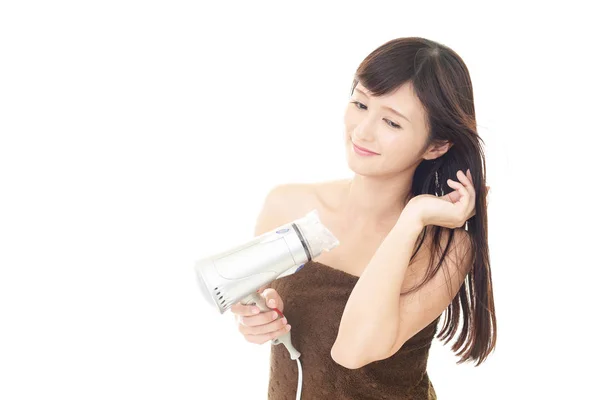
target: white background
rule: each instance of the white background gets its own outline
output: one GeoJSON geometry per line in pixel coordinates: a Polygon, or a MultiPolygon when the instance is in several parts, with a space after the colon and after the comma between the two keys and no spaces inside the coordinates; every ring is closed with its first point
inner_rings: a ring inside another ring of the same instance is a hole
{"type": "Polygon", "coordinates": [[[591,398],[597,383],[597,306],[598,142],[598,51],[592,10],[580,1],[553,6],[545,2],[485,6],[480,3],[380,2],[236,2],[123,1],[51,2],[3,1],[0,9],[0,399],[158,399],[267,398],[269,344],[251,345],[237,331],[231,313],[221,315],[202,301],[193,269],[194,261],[251,238],[256,217],[266,193],[274,184],[327,180],[349,176],[342,139],[342,120],[354,71],[367,54],[386,41],[400,36],[422,36],[450,46],[465,60],[473,81],[479,130],[486,143],[488,173],[490,246],[499,330],[497,350],[483,366],[459,365],[449,347],[434,341],[428,370],[440,399],[591,398]]]}

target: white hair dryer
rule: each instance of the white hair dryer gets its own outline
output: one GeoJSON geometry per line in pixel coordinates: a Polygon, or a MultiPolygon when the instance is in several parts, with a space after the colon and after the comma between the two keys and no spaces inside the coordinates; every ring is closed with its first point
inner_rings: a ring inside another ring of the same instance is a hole
{"type": "MultiPolygon", "coordinates": [[[[262,312],[269,311],[263,297],[258,293],[258,289],[281,277],[295,273],[306,263],[324,252],[329,251],[338,246],[339,242],[329,230],[320,222],[317,211],[313,210],[304,217],[288,223],[229,250],[198,261],[195,266],[202,294],[209,303],[215,306],[222,314],[238,301],[245,305],[257,305],[262,312]]],[[[297,360],[299,368],[299,389],[297,393],[299,398],[301,386],[301,368],[299,359],[300,353],[292,346],[290,331],[272,340],[273,345],[283,343],[289,352],[292,360],[297,360]]]]}

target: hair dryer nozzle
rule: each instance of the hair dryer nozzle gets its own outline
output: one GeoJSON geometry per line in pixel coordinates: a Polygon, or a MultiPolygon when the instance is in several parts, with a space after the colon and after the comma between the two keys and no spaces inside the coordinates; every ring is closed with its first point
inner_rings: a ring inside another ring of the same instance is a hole
{"type": "Polygon", "coordinates": [[[307,243],[312,258],[317,258],[322,252],[331,250],[339,245],[339,241],[320,221],[317,210],[316,209],[308,213],[305,217],[304,217],[294,221],[300,230],[307,243]]]}

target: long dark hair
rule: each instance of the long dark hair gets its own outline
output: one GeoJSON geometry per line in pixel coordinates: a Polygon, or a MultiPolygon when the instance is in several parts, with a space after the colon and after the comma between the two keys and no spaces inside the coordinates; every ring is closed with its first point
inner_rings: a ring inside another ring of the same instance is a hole
{"type": "MultiPolygon", "coordinates": [[[[486,170],[482,139],[477,132],[472,83],[468,70],[460,56],[448,47],[430,40],[418,37],[408,37],[391,40],[377,48],[366,57],[358,68],[353,81],[351,93],[359,82],[375,96],[388,94],[410,81],[427,114],[428,139],[427,144],[449,142],[453,145],[445,154],[434,160],[423,160],[415,170],[410,195],[429,194],[441,196],[454,190],[447,185],[447,178],[457,180],[456,172],[470,170],[476,192],[475,215],[467,221],[468,238],[471,242],[471,267],[457,294],[446,310],[444,323],[437,336],[447,344],[459,330],[459,319],[462,314],[462,328],[452,349],[460,357],[459,364],[465,361],[473,361],[479,366],[496,346],[496,322],[488,244],[486,170]]],[[[423,243],[428,229],[432,230],[431,262],[422,283],[409,291],[416,290],[427,282],[441,267],[454,239],[455,230],[429,224],[424,229],[412,257],[412,261],[423,243]],[[444,250],[441,245],[441,237],[444,232],[448,239],[444,250]],[[441,256],[435,265],[436,254],[441,256]]]]}

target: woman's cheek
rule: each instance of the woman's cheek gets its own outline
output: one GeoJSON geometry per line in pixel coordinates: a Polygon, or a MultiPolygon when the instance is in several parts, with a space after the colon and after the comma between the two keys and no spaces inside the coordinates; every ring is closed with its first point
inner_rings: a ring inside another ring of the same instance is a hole
{"type": "Polygon", "coordinates": [[[355,124],[355,118],[353,115],[351,110],[347,109],[344,115],[344,123],[348,129],[351,129],[355,124]]]}

